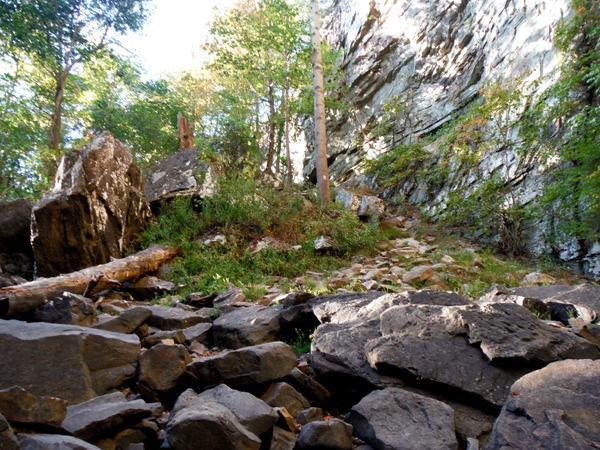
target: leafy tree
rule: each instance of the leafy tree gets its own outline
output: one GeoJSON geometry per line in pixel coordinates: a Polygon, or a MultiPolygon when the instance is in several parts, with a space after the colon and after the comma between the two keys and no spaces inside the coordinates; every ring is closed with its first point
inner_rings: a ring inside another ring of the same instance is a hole
{"type": "MultiPolygon", "coordinates": [[[[52,79],[54,84],[52,100],[53,106],[47,134],[47,145],[56,159],[61,143],[61,133],[65,87],[72,71],[82,63],[91,61],[94,56],[106,49],[115,34],[119,34],[140,29],[147,17],[146,5],[150,0],[5,0],[0,5],[0,28],[5,40],[22,51],[36,65],[44,69],[52,79]]],[[[48,169],[53,170],[50,163],[48,169]]]]}

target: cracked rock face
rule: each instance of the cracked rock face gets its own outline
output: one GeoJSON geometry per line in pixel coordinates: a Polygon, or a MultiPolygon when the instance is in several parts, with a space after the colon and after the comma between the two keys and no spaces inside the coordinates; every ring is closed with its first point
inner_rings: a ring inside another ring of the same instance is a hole
{"type": "Polygon", "coordinates": [[[50,277],[109,262],[111,257],[121,258],[125,249],[143,231],[149,211],[144,191],[141,169],[135,165],[130,151],[109,132],[104,132],[87,147],[70,152],[61,160],[53,187],[32,209],[32,244],[39,276],[50,277]]]}

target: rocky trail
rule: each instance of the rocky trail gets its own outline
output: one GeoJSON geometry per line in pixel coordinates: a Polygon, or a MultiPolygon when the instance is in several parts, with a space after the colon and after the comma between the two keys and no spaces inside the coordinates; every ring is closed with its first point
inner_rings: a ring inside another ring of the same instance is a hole
{"type": "MultiPolygon", "coordinates": [[[[140,228],[133,213],[150,214],[136,170],[119,168],[125,186],[90,174],[107,172],[97,161],[132,163],[126,156],[102,158],[107,147],[122,150],[109,136],[81,154],[51,193],[59,206],[52,206],[49,198],[33,207],[36,234],[50,236],[28,248],[12,237],[10,250],[1,255],[0,324],[0,450],[79,450],[208,449],[212,450],[357,449],[470,449],[600,449],[600,327],[595,326],[600,313],[600,286],[582,281],[575,285],[542,273],[518,271],[473,244],[435,234],[415,217],[402,217],[374,196],[339,191],[337,200],[356,213],[405,235],[380,244],[379,252],[371,257],[356,255],[348,266],[329,272],[310,271],[291,280],[273,277],[267,295],[250,302],[240,286],[216,293],[172,294],[176,287],[168,278],[168,263],[176,254],[165,249],[165,258],[119,278],[105,267],[128,266],[117,248],[135,235],[130,228],[140,228]],[[55,289],[43,291],[43,298],[24,308],[18,294],[41,282],[47,285],[83,273],[88,281],[57,294],[55,289]],[[84,230],[79,243],[59,239],[60,227],[53,225],[53,209],[58,223],[77,219],[84,230]],[[491,284],[483,295],[473,296],[491,265],[504,267],[505,285],[491,284]],[[47,265],[48,278],[31,281],[32,262],[56,260],[62,254],[61,268],[47,265]],[[71,248],[38,260],[44,242],[71,248]],[[105,200],[116,195],[129,200],[120,206],[105,200]],[[100,260],[101,252],[108,252],[114,260],[100,260]],[[86,215],[111,219],[84,221],[86,215]]],[[[176,168],[160,170],[153,180],[153,198],[210,190],[185,174],[194,163],[179,154],[177,165],[186,169],[168,177],[161,189],[155,184],[176,168]]],[[[263,239],[251,251],[279,245],[274,239],[263,239]]],[[[325,236],[317,242],[324,253],[331,244],[325,236]]],[[[16,223],[14,215],[2,214],[3,223],[16,223]]]]}

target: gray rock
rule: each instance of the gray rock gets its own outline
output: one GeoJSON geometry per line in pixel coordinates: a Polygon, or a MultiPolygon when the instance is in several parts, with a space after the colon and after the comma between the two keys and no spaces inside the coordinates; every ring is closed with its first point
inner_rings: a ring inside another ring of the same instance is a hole
{"type": "Polygon", "coordinates": [[[328,421],[320,421],[308,423],[302,427],[297,443],[299,449],[314,450],[328,449],[349,450],[353,449],[352,438],[352,426],[338,419],[331,419],[328,421]]]}
{"type": "Polygon", "coordinates": [[[277,380],[289,374],[298,362],[290,346],[281,342],[273,342],[222,353],[214,356],[203,358],[188,364],[187,368],[188,372],[200,387],[211,387],[224,382],[231,387],[242,386],[277,380]]]}
{"type": "Polygon", "coordinates": [[[67,414],[62,424],[62,428],[75,437],[85,440],[96,438],[107,432],[114,432],[135,424],[143,419],[152,415],[153,407],[142,400],[127,401],[121,392],[113,392],[67,408],[67,414]]]}
{"type": "Polygon", "coordinates": [[[79,403],[105,393],[109,389],[119,386],[122,382],[136,376],[136,368],[140,352],[140,345],[138,337],[77,326],[42,323],[27,323],[14,320],[6,321],[0,319],[0,346],[3,350],[0,368],[0,389],[6,389],[16,385],[21,387],[36,396],[49,396],[61,398],[72,403],[79,403]],[[45,370],[34,370],[42,366],[45,370]]]}
{"type": "Polygon", "coordinates": [[[198,199],[212,196],[214,187],[215,173],[209,164],[199,161],[198,149],[193,149],[184,150],[169,156],[156,165],[150,168],[145,187],[146,195],[153,211],[157,214],[159,206],[167,200],[181,196],[198,199]]]}
{"type": "Polygon", "coordinates": [[[296,418],[301,411],[310,407],[310,403],[297,391],[292,387],[286,383],[281,382],[279,383],[273,383],[265,393],[260,398],[272,407],[285,407],[292,417],[296,418]]]}
{"type": "Polygon", "coordinates": [[[158,296],[171,292],[175,287],[174,283],[152,276],[145,276],[133,282],[129,282],[125,283],[124,290],[132,295],[136,299],[141,301],[150,300],[158,296]]]}
{"type": "Polygon", "coordinates": [[[282,308],[277,307],[251,306],[244,308],[239,308],[220,317],[213,322],[213,327],[212,332],[215,343],[220,347],[235,349],[274,341],[280,330],[280,325],[278,316],[282,308]]]}
{"type": "Polygon", "coordinates": [[[305,304],[306,302],[315,297],[315,294],[309,293],[302,291],[297,291],[286,296],[282,303],[283,308],[285,309],[289,308],[293,306],[305,304]]]}
{"type": "Polygon", "coordinates": [[[15,435],[7,420],[6,420],[2,414],[0,414],[0,449],[5,450],[19,450],[19,444],[15,435]]]}
{"type": "Polygon", "coordinates": [[[364,398],[346,415],[345,421],[354,426],[354,434],[375,449],[398,450],[411,450],[415,448],[434,450],[458,450],[458,444],[455,433],[454,412],[449,406],[441,402],[397,388],[388,388],[383,390],[375,391],[364,398]]]}
{"type": "Polygon", "coordinates": [[[156,345],[161,344],[163,340],[172,339],[175,344],[181,344],[185,343],[185,336],[182,330],[174,330],[172,331],[161,331],[153,333],[143,339],[144,346],[149,347],[156,345]]]}
{"type": "Polygon", "coordinates": [[[580,450],[600,447],[600,377],[600,361],[581,360],[575,361],[558,361],[523,377],[514,384],[498,419],[495,423],[488,450],[505,449],[550,450],[569,449],[580,450]]]}
{"type": "Polygon", "coordinates": [[[269,450],[294,450],[296,443],[296,434],[278,427],[274,427],[270,445],[269,450]]]}
{"type": "Polygon", "coordinates": [[[148,325],[155,327],[164,331],[181,330],[190,327],[199,323],[203,323],[210,322],[210,318],[204,315],[182,310],[178,308],[173,308],[165,306],[148,306],[152,314],[147,320],[148,325]]]}
{"type": "Polygon", "coordinates": [[[240,302],[246,302],[247,300],[241,289],[234,288],[223,292],[217,295],[213,300],[212,304],[214,308],[220,307],[224,307],[230,304],[240,302]]]}
{"type": "Polygon", "coordinates": [[[334,241],[329,237],[325,236],[320,236],[316,239],[315,239],[313,247],[314,247],[315,251],[326,251],[332,249],[334,245],[334,241]]]}
{"type": "Polygon", "coordinates": [[[185,339],[186,344],[190,344],[195,341],[202,343],[206,342],[210,336],[213,324],[209,323],[201,323],[185,329],[184,328],[183,332],[185,339]]]}
{"type": "Polygon", "coordinates": [[[152,313],[147,307],[131,307],[122,312],[119,316],[95,325],[94,328],[113,332],[115,332],[127,334],[132,333],[148,319],[152,313]]]}
{"type": "Polygon", "coordinates": [[[66,415],[67,409],[67,401],[53,397],[36,397],[16,385],[11,388],[0,391],[0,412],[7,420],[21,424],[35,424],[59,428],[66,415]]]}
{"type": "Polygon", "coordinates": [[[185,299],[185,303],[192,306],[200,308],[205,307],[212,307],[213,301],[217,296],[217,294],[213,294],[205,295],[202,291],[197,293],[192,293],[187,295],[185,299]]]}
{"type": "Polygon", "coordinates": [[[279,419],[278,413],[266,403],[262,400],[257,398],[251,394],[234,390],[223,384],[201,393],[199,396],[207,400],[216,402],[228,408],[245,428],[252,433],[259,436],[272,428],[279,419]]]}
{"type": "Polygon", "coordinates": [[[297,415],[296,420],[298,424],[303,425],[311,422],[318,421],[324,421],[324,416],[322,408],[311,407],[302,411],[297,415]]]}
{"type": "Polygon", "coordinates": [[[361,205],[362,196],[361,196],[346,190],[338,190],[338,192],[335,201],[343,204],[345,209],[353,212],[357,213],[361,205]]]}
{"type": "Polygon", "coordinates": [[[32,209],[31,237],[38,275],[49,277],[109,262],[111,257],[121,258],[124,251],[142,231],[150,211],[144,193],[141,170],[135,165],[130,151],[109,132],[104,132],[89,145],[80,150],[71,151],[61,160],[52,189],[32,209]]]}
{"type": "Polygon", "coordinates": [[[98,322],[98,318],[94,303],[91,299],[75,294],[69,292],[65,292],[62,296],[56,298],[41,306],[34,314],[33,320],[42,322],[74,325],[92,327],[98,322]]]}
{"type": "Polygon", "coordinates": [[[162,344],[158,344],[140,355],[139,364],[139,382],[157,393],[166,393],[178,387],[185,378],[186,374],[186,366],[192,360],[185,347],[181,345],[176,345],[170,346],[162,344]]]}
{"type": "Polygon", "coordinates": [[[363,196],[357,213],[360,218],[369,219],[375,218],[379,218],[385,211],[386,207],[385,202],[377,197],[371,196],[363,196]]]}
{"type": "Polygon", "coordinates": [[[215,450],[259,450],[261,443],[259,438],[244,428],[233,413],[226,407],[219,403],[204,399],[191,390],[186,390],[178,399],[171,413],[167,427],[167,440],[171,447],[178,450],[194,450],[200,448],[215,450]]]}
{"type": "Polygon", "coordinates": [[[313,378],[305,374],[297,368],[294,368],[288,377],[283,380],[291,385],[305,397],[306,397],[311,404],[317,404],[324,405],[331,399],[331,393],[313,378]]]}
{"type": "Polygon", "coordinates": [[[8,254],[15,253],[20,253],[31,256],[33,253],[30,240],[31,211],[32,209],[31,200],[26,198],[22,198],[9,202],[0,201],[0,253],[4,253],[8,254]]]}
{"type": "Polygon", "coordinates": [[[71,436],[47,434],[31,434],[19,433],[18,438],[21,450],[100,450],[99,448],[80,439],[71,436]]]}

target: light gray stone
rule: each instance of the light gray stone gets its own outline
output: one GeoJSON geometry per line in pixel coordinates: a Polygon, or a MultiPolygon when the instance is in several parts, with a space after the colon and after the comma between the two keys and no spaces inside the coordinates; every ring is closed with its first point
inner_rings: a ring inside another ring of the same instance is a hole
{"type": "Polygon", "coordinates": [[[131,333],[146,321],[146,319],[153,313],[148,308],[142,307],[131,307],[122,312],[119,316],[95,325],[94,328],[109,331],[127,334],[131,333]]]}
{"type": "Polygon", "coordinates": [[[203,323],[210,322],[210,318],[204,315],[193,312],[185,311],[181,309],[154,305],[148,307],[151,311],[151,315],[146,321],[150,327],[152,326],[164,331],[181,330],[190,327],[199,323],[203,323]]]}
{"type": "Polygon", "coordinates": [[[33,434],[19,433],[18,439],[21,450],[100,450],[99,448],[80,439],[71,436],[47,434],[33,434]]]}
{"type": "Polygon", "coordinates": [[[226,348],[235,349],[274,341],[280,330],[279,314],[282,307],[249,306],[250,307],[240,308],[221,316],[213,322],[212,332],[214,341],[218,346],[226,348]]]}

